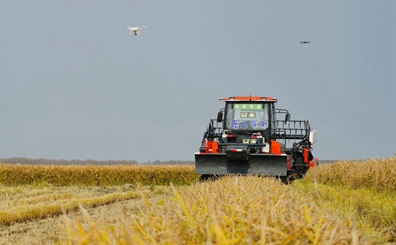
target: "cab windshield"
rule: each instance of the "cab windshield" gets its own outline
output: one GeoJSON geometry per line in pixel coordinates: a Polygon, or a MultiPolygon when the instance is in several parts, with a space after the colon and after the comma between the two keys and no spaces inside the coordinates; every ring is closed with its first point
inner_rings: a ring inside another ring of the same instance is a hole
{"type": "Polygon", "coordinates": [[[225,128],[232,130],[264,130],[268,128],[268,122],[269,124],[268,117],[269,113],[268,112],[269,108],[268,104],[264,103],[227,103],[226,107],[226,111],[225,128]]]}

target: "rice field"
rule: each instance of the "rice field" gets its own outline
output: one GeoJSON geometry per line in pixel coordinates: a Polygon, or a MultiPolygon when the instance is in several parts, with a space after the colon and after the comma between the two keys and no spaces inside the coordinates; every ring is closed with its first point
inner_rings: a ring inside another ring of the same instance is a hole
{"type": "Polygon", "coordinates": [[[340,161],[333,164],[324,164],[310,170],[304,178],[286,186],[275,179],[250,176],[239,176],[225,177],[216,181],[198,182],[192,166],[149,166],[145,168],[131,169],[138,166],[32,166],[0,165],[0,244],[396,244],[396,181],[395,176],[396,158],[383,159],[368,159],[364,161],[340,161]]]}
{"type": "Polygon", "coordinates": [[[50,184],[56,186],[117,186],[126,184],[155,185],[167,185],[171,182],[175,185],[186,185],[195,181],[200,177],[194,174],[194,166],[183,166],[175,165],[169,166],[161,165],[157,166],[143,165],[114,165],[116,166],[96,165],[33,165],[11,164],[0,164],[0,184],[7,186],[13,186],[43,184],[50,184]]]}

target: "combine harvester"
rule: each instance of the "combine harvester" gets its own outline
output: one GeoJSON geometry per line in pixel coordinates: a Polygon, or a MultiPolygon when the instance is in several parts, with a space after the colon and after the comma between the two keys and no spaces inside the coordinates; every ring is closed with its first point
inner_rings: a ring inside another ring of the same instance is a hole
{"type": "Polygon", "coordinates": [[[288,183],[297,178],[302,178],[308,169],[318,165],[318,159],[312,156],[312,146],[316,141],[316,131],[311,131],[309,121],[305,120],[291,120],[288,110],[275,108],[276,98],[257,96],[236,96],[218,99],[226,104],[218,113],[217,119],[211,119],[202,140],[199,152],[195,154],[195,174],[201,174],[200,180],[212,179],[217,176],[230,175],[230,174],[270,176],[281,178],[283,182],[288,183]],[[282,114],[284,114],[284,120],[276,120],[282,114]]]}

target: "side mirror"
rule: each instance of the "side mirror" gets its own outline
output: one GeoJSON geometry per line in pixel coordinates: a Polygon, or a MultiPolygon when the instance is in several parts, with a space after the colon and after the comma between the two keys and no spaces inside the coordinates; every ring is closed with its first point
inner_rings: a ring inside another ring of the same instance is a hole
{"type": "Polygon", "coordinates": [[[217,117],[217,122],[222,122],[223,114],[223,112],[219,111],[217,117]]]}
{"type": "Polygon", "coordinates": [[[309,137],[309,141],[311,142],[311,146],[312,145],[316,143],[316,136],[317,132],[318,131],[314,130],[312,132],[311,130],[309,137]]]}
{"type": "Polygon", "coordinates": [[[285,117],[285,124],[289,124],[290,122],[290,118],[291,116],[288,112],[285,117]]]}

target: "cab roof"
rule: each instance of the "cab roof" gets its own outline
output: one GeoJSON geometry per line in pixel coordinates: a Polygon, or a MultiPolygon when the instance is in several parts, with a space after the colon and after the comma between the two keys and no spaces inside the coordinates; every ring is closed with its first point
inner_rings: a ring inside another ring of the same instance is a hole
{"type": "Polygon", "coordinates": [[[233,97],[219,98],[219,100],[224,102],[233,101],[266,101],[276,103],[277,101],[277,99],[272,97],[264,96],[231,96],[233,97]]]}

